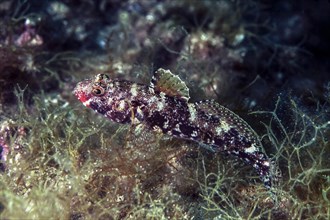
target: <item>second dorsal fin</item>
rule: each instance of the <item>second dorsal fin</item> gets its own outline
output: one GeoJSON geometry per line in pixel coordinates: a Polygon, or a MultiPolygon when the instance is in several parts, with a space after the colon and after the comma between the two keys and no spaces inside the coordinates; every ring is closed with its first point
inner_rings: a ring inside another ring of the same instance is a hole
{"type": "Polygon", "coordinates": [[[185,83],[176,75],[175,75],[169,70],[165,70],[161,68],[157,70],[152,78],[151,83],[151,87],[156,91],[165,93],[168,96],[174,97],[187,101],[190,99],[189,92],[189,90],[185,83]]]}
{"type": "Polygon", "coordinates": [[[219,118],[222,123],[220,123],[220,129],[221,127],[222,126],[227,128],[225,129],[233,128],[237,129],[242,136],[247,137],[249,141],[256,144],[256,146],[262,146],[256,133],[249,125],[249,124],[236,114],[230,110],[219,104],[213,100],[205,100],[207,101],[202,101],[194,103],[197,112],[201,113],[206,114],[206,115],[208,119],[211,115],[212,116],[219,118]]]}

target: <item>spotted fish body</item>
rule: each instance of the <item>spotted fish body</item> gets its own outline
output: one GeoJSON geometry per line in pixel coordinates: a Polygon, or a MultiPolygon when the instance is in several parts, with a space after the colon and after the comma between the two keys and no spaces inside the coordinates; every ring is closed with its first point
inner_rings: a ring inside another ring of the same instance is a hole
{"type": "Polygon", "coordinates": [[[99,74],[93,79],[86,80],[77,84],[74,93],[79,100],[86,106],[103,115],[112,121],[125,124],[127,123],[138,124],[142,123],[151,130],[156,130],[168,135],[184,139],[192,140],[207,146],[215,152],[226,152],[236,156],[247,163],[252,165],[267,188],[271,188],[272,179],[271,170],[271,163],[267,156],[262,152],[262,145],[253,129],[242,119],[230,110],[213,101],[204,101],[193,103],[189,103],[189,90],[185,84],[178,76],[174,75],[168,70],[158,69],[149,85],[144,85],[122,80],[110,79],[106,74],[99,74]]]}

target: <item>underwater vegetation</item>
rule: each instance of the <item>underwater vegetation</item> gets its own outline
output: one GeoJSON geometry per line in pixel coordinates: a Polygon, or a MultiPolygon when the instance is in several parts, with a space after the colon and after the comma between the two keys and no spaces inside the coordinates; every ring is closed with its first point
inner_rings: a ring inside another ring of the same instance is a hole
{"type": "Polygon", "coordinates": [[[305,1],[299,4],[286,1],[231,1],[227,0],[209,1],[192,1],[82,0],[71,1],[5,0],[0,3],[0,219],[263,219],[328,219],[330,215],[330,67],[327,61],[329,55],[329,21],[330,3],[326,1],[305,1]],[[264,150],[276,167],[274,171],[278,179],[273,185],[272,193],[266,188],[254,169],[233,156],[225,153],[215,153],[198,143],[147,130],[136,130],[133,126],[114,123],[86,108],[77,101],[73,93],[78,82],[104,72],[111,77],[147,85],[158,68],[169,69],[183,80],[189,89],[191,103],[211,98],[239,115],[258,135],[264,150]]]}
{"type": "Polygon", "coordinates": [[[329,117],[320,113],[330,106],[323,106],[315,117],[299,109],[293,99],[279,98],[273,111],[259,111],[254,114],[268,116],[269,121],[265,123],[266,132],[263,139],[276,148],[276,154],[271,157],[279,164],[282,174],[281,182],[276,186],[277,204],[273,204],[270,194],[257,179],[252,169],[244,166],[238,161],[228,160],[226,155],[214,155],[194,144],[172,139],[161,139],[149,134],[131,134],[129,126],[120,126],[107,123],[90,112],[74,109],[65,102],[53,103],[40,95],[35,97],[35,108],[32,115],[28,113],[23,101],[24,93],[20,91],[16,93],[20,100],[17,120],[2,122],[1,134],[11,135],[8,143],[12,148],[6,160],[6,170],[1,177],[1,203],[3,207],[1,215],[10,217],[49,218],[54,217],[79,219],[84,217],[141,219],[146,218],[163,219],[161,218],[188,219],[194,216],[204,219],[257,219],[261,218],[302,219],[315,215],[319,219],[326,219],[329,213],[330,184],[329,179],[329,143],[326,138],[329,134],[329,117]],[[290,115],[291,127],[285,127],[280,114],[290,115]],[[248,172],[252,177],[245,177],[248,172]]]}

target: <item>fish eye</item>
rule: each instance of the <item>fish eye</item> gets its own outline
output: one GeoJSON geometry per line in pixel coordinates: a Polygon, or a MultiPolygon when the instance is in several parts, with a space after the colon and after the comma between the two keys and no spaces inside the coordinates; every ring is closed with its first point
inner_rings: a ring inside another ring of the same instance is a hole
{"type": "Polygon", "coordinates": [[[107,88],[107,84],[102,81],[100,82],[94,82],[92,86],[92,91],[93,95],[97,96],[101,96],[105,94],[103,93],[105,93],[107,88]]]}
{"type": "Polygon", "coordinates": [[[102,87],[98,86],[97,87],[93,87],[92,89],[92,93],[96,96],[100,96],[104,95],[105,91],[106,90],[102,87]]]}

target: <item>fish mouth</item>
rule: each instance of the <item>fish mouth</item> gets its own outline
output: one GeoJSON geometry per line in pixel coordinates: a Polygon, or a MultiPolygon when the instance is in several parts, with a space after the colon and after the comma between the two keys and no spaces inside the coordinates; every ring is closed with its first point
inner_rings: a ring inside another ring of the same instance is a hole
{"type": "Polygon", "coordinates": [[[82,102],[85,106],[89,107],[89,99],[91,98],[89,86],[90,82],[89,81],[91,80],[86,80],[88,81],[79,82],[76,86],[73,91],[73,93],[77,98],[80,102],[82,102]]]}

